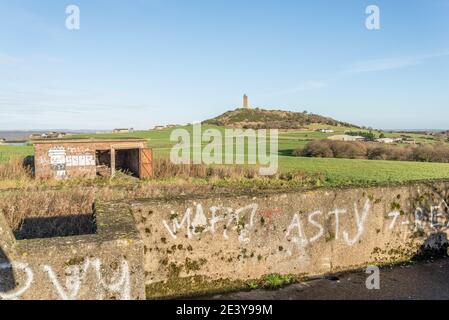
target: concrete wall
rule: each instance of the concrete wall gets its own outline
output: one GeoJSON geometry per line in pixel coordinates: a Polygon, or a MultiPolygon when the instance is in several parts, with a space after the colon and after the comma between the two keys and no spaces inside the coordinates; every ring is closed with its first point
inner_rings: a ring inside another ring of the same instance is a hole
{"type": "Polygon", "coordinates": [[[143,245],[127,206],[113,205],[108,207],[108,213],[100,209],[96,210],[97,230],[95,234],[71,237],[15,241],[0,212],[0,300],[7,299],[53,299],[67,300],[86,299],[90,300],[99,299],[145,299],[143,260],[143,245]]]}
{"type": "Polygon", "coordinates": [[[71,178],[75,177],[92,178],[96,177],[96,150],[104,150],[133,148],[137,149],[146,147],[146,142],[142,140],[129,140],[119,141],[60,141],[55,141],[35,142],[35,174],[36,178],[71,178]]]}
{"type": "Polygon", "coordinates": [[[165,199],[142,200],[119,204],[115,203],[97,204],[97,233],[90,235],[61,238],[16,241],[0,215],[0,299],[135,299],[176,297],[244,287],[251,280],[273,273],[306,277],[354,269],[371,264],[380,264],[404,261],[430,248],[446,250],[448,241],[447,237],[449,222],[449,183],[435,182],[387,187],[343,189],[325,189],[304,192],[228,195],[216,193],[184,196],[170,196],[165,199]]]}
{"type": "Polygon", "coordinates": [[[308,276],[324,274],[353,269],[370,264],[380,264],[408,260],[426,247],[445,248],[447,244],[447,228],[449,224],[448,195],[448,183],[431,183],[406,186],[325,190],[279,194],[263,194],[228,196],[215,194],[166,200],[135,201],[131,205],[145,245],[145,263],[147,292],[148,298],[189,295],[240,286],[250,279],[257,279],[272,273],[308,276]]]}

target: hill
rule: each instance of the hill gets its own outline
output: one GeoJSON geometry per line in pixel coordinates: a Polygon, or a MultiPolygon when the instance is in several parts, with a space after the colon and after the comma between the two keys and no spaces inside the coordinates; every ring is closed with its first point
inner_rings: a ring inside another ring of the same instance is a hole
{"type": "Polygon", "coordinates": [[[264,128],[269,129],[300,129],[311,124],[320,124],[332,126],[353,127],[357,127],[357,126],[330,118],[306,112],[294,112],[278,110],[267,110],[258,108],[252,109],[245,109],[241,108],[235,110],[229,111],[215,118],[204,121],[203,124],[215,125],[233,128],[245,128],[260,129],[264,128]]]}

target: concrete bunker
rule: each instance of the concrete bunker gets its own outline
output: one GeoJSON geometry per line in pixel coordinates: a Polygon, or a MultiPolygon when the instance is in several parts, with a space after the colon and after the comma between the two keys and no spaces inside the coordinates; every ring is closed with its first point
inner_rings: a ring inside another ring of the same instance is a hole
{"type": "Polygon", "coordinates": [[[97,226],[93,233],[74,235],[63,237],[35,238],[16,239],[2,212],[0,210],[0,300],[106,300],[126,300],[145,299],[143,259],[143,244],[135,225],[134,219],[126,206],[118,204],[109,207],[107,212],[99,208],[94,210],[97,226]]]}
{"type": "Polygon", "coordinates": [[[152,150],[147,147],[146,140],[130,138],[128,139],[78,139],[70,140],[66,139],[50,140],[40,140],[34,142],[35,156],[34,166],[36,178],[54,178],[61,179],[81,177],[86,178],[93,178],[97,176],[114,176],[117,170],[123,171],[141,179],[152,177],[152,150]]]}

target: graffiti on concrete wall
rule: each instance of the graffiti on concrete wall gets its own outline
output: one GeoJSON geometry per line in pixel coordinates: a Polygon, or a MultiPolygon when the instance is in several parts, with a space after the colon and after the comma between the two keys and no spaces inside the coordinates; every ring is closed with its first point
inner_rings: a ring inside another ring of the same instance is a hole
{"type": "Polygon", "coordinates": [[[439,231],[449,228],[449,207],[446,201],[442,200],[438,205],[430,205],[430,208],[417,207],[414,211],[412,215],[408,215],[398,210],[394,210],[388,213],[388,217],[392,219],[388,229],[392,230],[398,226],[412,226],[410,228],[413,232],[424,231],[426,227],[432,229],[430,230],[439,231]]]}
{"type": "Polygon", "coordinates": [[[223,225],[223,230],[222,235],[225,240],[229,239],[228,230],[234,230],[238,232],[238,240],[243,243],[250,242],[250,233],[254,225],[254,219],[258,208],[258,204],[251,204],[242,208],[234,209],[229,207],[215,206],[210,207],[211,218],[207,217],[204,211],[203,205],[194,203],[195,208],[188,207],[180,220],[176,212],[172,211],[170,221],[163,220],[163,225],[173,239],[177,239],[177,232],[184,231],[189,240],[204,233],[215,234],[219,223],[223,225]]]}
{"type": "MultiPolygon", "coordinates": [[[[130,279],[130,272],[127,260],[122,260],[116,271],[113,271],[111,276],[107,280],[102,269],[102,262],[97,258],[86,258],[84,262],[78,265],[72,265],[65,268],[64,273],[64,277],[59,277],[52,267],[48,265],[42,266],[42,270],[52,287],[58,299],[65,300],[77,300],[84,285],[95,292],[96,299],[101,300],[105,299],[107,294],[114,294],[119,300],[128,300],[131,298],[130,279]]],[[[17,273],[23,273],[24,281],[13,290],[6,292],[0,291],[0,300],[18,300],[32,288],[34,282],[35,274],[32,269],[28,264],[21,262],[6,262],[0,264],[0,271],[9,270],[13,270],[17,273]]],[[[2,287],[2,279],[0,279],[0,290],[2,287]]]]}
{"type": "Polygon", "coordinates": [[[325,236],[325,228],[318,220],[319,217],[327,218],[332,216],[334,220],[334,229],[332,232],[334,240],[342,240],[346,245],[351,247],[360,240],[364,232],[367,219],[371,209],[371,203],[367,199],[362,209],[359,209],[357,203],[354,203],[352,215],[353,213],[356,225],[356,232],[352,235],[346,230],[340,230],[341,228],[340,223],[341,215],[351,213],[346,209],[337,209],[324,213],[322,211],[318,210],[308,214],[305,222],[302,220],[299,213],[294,214],[291,224],[289,225],[285,234],[285,239],[288,243],[287,250],[287,255],[292,256],[297,252],[301,263],[307,263],[310,259],[306,252],[306,248],[325,236]],[[316,233],[313,235],[308,237],[305,233],[304,228],[305,223],[306,223],[316,229],[316,233]]]}
{"type": "MultiPolygon", "coordinates": [[[[6,262],[4,263],[0,263],[0,271],[9,270],[19,270],[24,273],[26,279],[24,283],[19,287],[11,291],[5,292],[0,291],[0,300],[18,300],[24,293],[28,291],[32,284],[34,278],[34,274],[30,267],[26,263],[18,262],[6,262]]],[[[0,282],[2,288],[3,286],[3,282],[4,278],[3,276],[0,282]]]]}
{"type": "MultiPolygon", "coordinates": [[[[284,229],[285,252],[288,257],[297,256],[301,263],[307,263],[309,258],[306,252],[307,248],[322,239],[338,241],[349,247],[353,246],[361,241],[366,230],[374,204],[370,199],[359,202],[355,202],[351,208],[336,208],[330,211],[317,210],[307,213],[293,211],[291,221],[284,229]],[[350,224],[346,222],[350,216],[350,224]]],[[[255,221],[274,218],[288,213],[279,208],[259,210],[260,205],[256,203],[237,209],[221,206],[212,206],[207,213],[203,205],[195,203],[193,207],[187,208],[181,218],[176,212],[172,211],[170,221],[164,220],[162,222],[165,228],[173,239],[177,239],[178,232],[183,232],[188,239],[193,239],[204,233],[215,234],[219,228],[219,223],[223,224],[223,240],[229,240],[228,230],[237,230],[239,234],[238,240],[243,244],[251,242],[251,233],[255,228],[255,221]]],[[[406,213],[401,210],[393,210],[384,214],[386,227],[380,227],[386,231],[392,232],[400,228],[406,228],[406,232],[410,233],[427,230],[440,231],[444,228],[449,229],[449,205],[443,200],[437,206],[433,205],[428,208],[418,207],[411,212],[406,213]]]]}

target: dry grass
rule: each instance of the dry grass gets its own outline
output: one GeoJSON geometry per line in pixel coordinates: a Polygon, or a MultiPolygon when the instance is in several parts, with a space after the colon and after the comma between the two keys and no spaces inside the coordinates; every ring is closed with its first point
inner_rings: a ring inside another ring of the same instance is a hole
{"type": "MultiPolygon", "coordinates": [[[[85,185],[123,185],[138,184],[138,180],[124,172],[118,171],[113,179],[100,177],[95,180],[88,180],[80,178],[60,181],[49,179],[34,180],[33,175],[32,167],[26,164],[22,158],[14,158],[6,162],[0,163],[0,189],[28,188],[43,187],[59,187],[85,185]]],[[[192,180],[189,178],[211,180],[222,179],[235,179],[244,178],[251,179],[257,176],[256,168],[239,166],[217,166],[195,165],[174,165],[169,159],[163,158],[158,158],[154,160],[153,166],[154,176],[152,181],[171,180],[192,180]]]]}
{"type": "Polygon", "coordinates": [[[54,191],[6,192],[0,194],[0,210],[4,212],[6,218],[10,225],[17,235],[21,238],[21,234],[33,235],[33,237],[46,237],[49,233],[61,235],[74,234],[83,234],[92,229],[92,223],[86,223],[86,219],[72,219],[71,216],[92,216],[92,206],[94,202],[94,192],[90,189],[77,188],[63,191],[54,191]],[[34,223],[27,223],[28,220],[34,223]]]}
{"type": "Polygon", "coordinates": [[[63,236],[90,233],[93,227],[92,220],[92,206],[95,200],[110,201],[123,201],[127,200],[160,197],[170,198],[174,196],[204,193],[212,190],[222,193],[226,192],[233,193],[245,190],[280,188],[290,188],[294,186],[314,186],[322,181],[323,177],[316,175],[310,175],[302,172],[284,173],[271,177],[258,176],[256,168],[239,166],[174,165],[167,159],[155,159],[154,164],[154,178],[147,181],[142,181],[120,172],[113,179],[105,178],[99,178],[94,180],[74,179],[63,181],[48,180],[38,181],[32,178],[32,173],[30,168],[23,165],[22,160],[18,159],[13,159],[8,162],[0,165],[0,188],[5,189],[9,182],[15,189],[0,192],[0,211],[3,211],[10,225],[18,238],[42,238],[56,235],[63,236]]]}
{"type": "Polygon", "coordinates": [[[0,162],[0,180],[32,180],[32,171],[31,166],[27,165],[23,158],[12,158],[5,162],[0,162]]]}
{"type": "Polygon", "coordinates": [[[207,166],[203,164],[197,165],[192,164],[188,165],[187,164],[179,165],[173,164],[168,158],[156,158],[153,163],[154,179],[164,179],[176,177],[189,178],[187,177],[196,178],[201,178],[205,179],[210,178],[231,179],[240,178],[254,178],[257,174],[256,169],[252,167],[236,166],[207,166]]]}

